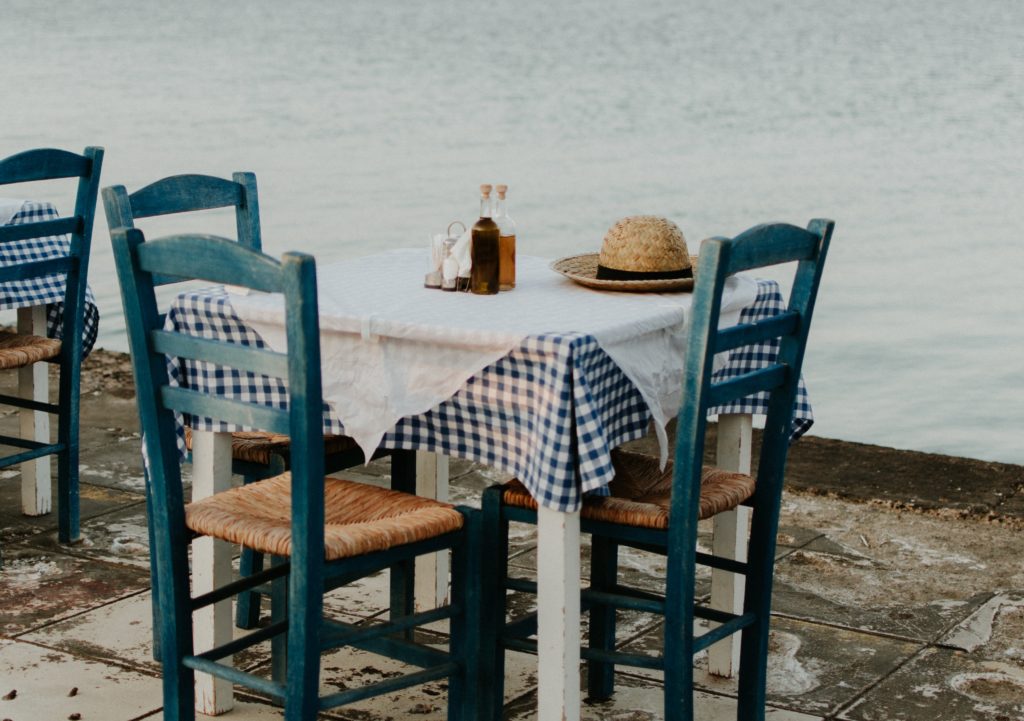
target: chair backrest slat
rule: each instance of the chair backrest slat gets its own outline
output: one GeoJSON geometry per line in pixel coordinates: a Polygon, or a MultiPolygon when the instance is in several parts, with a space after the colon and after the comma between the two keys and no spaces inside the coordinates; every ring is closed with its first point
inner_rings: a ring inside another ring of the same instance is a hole
{"type": "Polygon", "coordinates": [[[804,350],[822,270],[834,224],[831,220],[811,220],[807,229],[783,223],[766,224],[753,227],[734,238],[710,238],[702,244],[695,287],[685,366],[683,401],[677,420],[677,439],[670,515],[684,520],[670,525],[670,533],[678,534],[669,547],[686,547],[686,534],[696,533],[707,410],[758,392],[768,392],[768,408],[754,496],[770,499],[780,492],[804,350]],[[773,318],[728,329],[718,330],[722,296],[727,277],[735,273],[795,261],[797,265],[787,310],[773,318]],[[779,352],[770,364],[754,360],[749,371],[718,381],[713,380],[714,355],[758,343],[775,343],[779,352]]]}
{"type": "Polygon", "coordinates": [[[244,262],[247,287],[264,292],[282,292],[281,275],[277,262],[267,256],[256,254],[236,255],[232,251],[246,248],[236,242],[215,236],[193,234],[170,236],[157,243],[143,244],[138,251],[138,268],[143,271],[215,283],[235,285],[240,272],[237,263],[244,262]]]}
{"type": "Polygon", "coordinates": [[[66,343],[62,350],[73,365],[79,363],[83,350],[81,338],[85,321],[85,301],[92,232],[104,153],[103,147],[86,147],[81,155],[63,150],[47,148],[29,150],[0,160],[0,186],[11,184],[74,178],[78,179],[73,212],[60,218],[21,223],[0,227],[0,244],[58,236],[68,236],[68,257],[40,260],[27,260],[5,267],[0,273],[0,280],[25,280],[47,276],[57,273],[65,273],[62,338],[76,338],[76,343],[66,343]]]}
{"type": "Polygon", "coordinates": [[[191,360],[202,359],[212,363],[254,373],[280,378],[287,377],[287,355],[247,346],[210,339],[193,337],[162,330],[151,331],[153,350],[169,356],[191,360]]]}
{"type": "Polygon", "coordinates": [[[235,172],[230,180],[208,175],[186,174],[171,176],[156,181],[129,195],[123,185],[112,186],[102,191],[109,228],[135,228],[137,219],[235,206],[237,239],[243,245],[261,251],[262,243],[259,219],[259,205],[256,178],[252,172],[235,172]]]}
{"type": "Polygon", "coordinates": [[[161,390],[160,397],[163,408],[188,414],[194,417],[215,419],[228,423],[284,434],[289,432],[289,418],[288,411],[215,396],[187,388],[164,386],[161,390]]]}
{"type": "Polygon", "coordinates": [[[0,161],[0,183],[7,184],[76,177],[88,177],[93,173],[92,160],[88,155],[80,155],[67,151],[49,148],[27,150],[0,161]]]}
{"type": "Polygon", "coordinates": [[[783,385],[789,378],[789,366],[784,364],[774,364],[767,367],[748,372],[735,378],[713,384],[708,392],[708,407],[714,407],[726,404],[759,392],[770,391],[783,385]]]}
{"type": "Polygon", "coordinates": [[[797,330],[800,317],[798,313],[788,311],[771,318],[754,323],[737,325],[723,330],[716,334],[714,347],[716,354],[744,346],[756,344],[785,335],[792,334],[797,330]]]}
{"type": "MultiPolygon", "coordinates": [[[[108,226],[112,232],[119,228],[135,228],[137,220],[151,217],[228,207],[235,207],[237,241],[247,247],[260,251],[262,246],[257,185],[255,175],[250,172],[235,172],[230,180],[213,176],[194,174],[185,174],[166,177],[150,184],[129,195],[125,187],[120,185],[103,188],[103,197],[108,226]]],[[[184,278],[169,274],[156,274],[152,280],[158,286],[181,282],[184,278]]]]}
{"type": "Polygon", "coordinates": [[[796,226],[780,223],[757,225],[733,239],[734,243],[729,255],[727,273],[733,274],[767,266],[802,260],[810,260],[816,256],[821,239],[819,235],[796,226]]]}
{"type": "Polygon", "coordinates": [[[140,218],[226,207],[239,205],[244,200],[243,196],[244,188],[237,183],[222,178],[193,174],[187,174],[168,177],[146,186],[131,194],[130,199],[132,218],[140,218]]]}
{"type": "Polygon", "coordinates": [[[8,282],[14,280],[23,280],[61,273],[67,273],[71,267],[73,261],[68,257],[61,257],[4,267],[0,267],[0,282],[8,282]]]}
{"type": "Polygon", "coordinates": [[[34,238],[41,238],[81,232],[82,224],[82,218],[74,216],[50,220],[14,225],[0,226],[0,243],[10,242],[34,238]]]}

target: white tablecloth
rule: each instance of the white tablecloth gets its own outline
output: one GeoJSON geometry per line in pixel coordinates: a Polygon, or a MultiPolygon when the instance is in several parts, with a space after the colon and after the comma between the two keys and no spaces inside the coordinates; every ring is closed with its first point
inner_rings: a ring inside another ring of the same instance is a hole
{"type": "MultiPolygon", "coordinates": [[[[517,263],[517,289],[489,297],[423,288],[426,259],[422,249],[402,249],[318,267],[324,399],[334,407],[345,428],[369,457],[385,433],[401,418],[426,412],[452,396],[468,379],[518,346],[527,335],[574,332],[592,335],[639,390],[652,412],[665,455],[664,426],[680,407],[680,382],[691,293],[639,294],[595,291],[578,285],[549,269],[547,260],[521,255],[517,263]]],[[[283,352],[286,346],[282,301],[276,294],[231,295],[231,303],[239,318],[258,332],[270,347],[283,352]]],[[[736,324],[742,308],[754,302],[758,286],[752,278],[738,277],[729,280],[723,300],[722,325],[736,324]]]]}

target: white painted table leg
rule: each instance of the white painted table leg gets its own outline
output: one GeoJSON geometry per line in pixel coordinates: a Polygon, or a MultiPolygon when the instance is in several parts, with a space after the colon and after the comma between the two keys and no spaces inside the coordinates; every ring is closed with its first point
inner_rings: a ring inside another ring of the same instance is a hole
{"type": "MultiPolygon", "coordinates": [[[[750,473],[751,463],[752,417],[747,414],[720,414],[718,422],[717,465],[724,469],[750,473]]],[[[751,510],[743,505],[732,511],[716,515],[713,520],[713,554],[741,561],[747,560],[747,541],[751,510]]],[[[711,608],[737,613],[741,611],[745,586],[744,580],[741,576],[717,569],[712,569],[711,588],[711,608]]],[[[724,677],[731,677],[739,664],[740,638],[736,633],[709,648],[709,673],[724,677]]]]}
{"type": "Polygon", "coordinates": [[[541,506],[538,511],[538,716],[539,721],[580,721],[579,647],[580,643],[580,514],[560,512],[541,506]]]}
{"type": "MultiPolygon", "coordinates": [[[[51,482],[52,456],[45,456],[20,464],[21,480],[22,513],[31,516],[47,514],[52,510],[52,495],[51,482]]],[[[18,376],[20,397],[43,402],[49,402],[48,363],[39,362],[19,369],[18,376]]],[[[50,443],[50,419],[47,413],[22,408],[19,412],[21,438],[46,443],[50,443]]],[[[41,305],[17,309],[17,329],[19,334],[31,334],[46,338],[46,307],[41,305]]]]}
{"type": "MultiPolygon", "coordinates": [[[[429,610],[445,604],[448,598],[449,558],[448,550],[416,557],[415,573],[414,602],[417,611],[429,610]]],[[[447,502],[449,494],[449,459],[446,455],[420,451],[416,453],[416,494],[447,502]]]]}
{"type": "MultiPolygon", "coordinates": [[[[230,487],[231,471],[231,435],[227,433],[215,433],[203,431],[193,431],[193,467],[192,498],[197,499],[207,497],[230,487]]],[[[192,593],[196,595],[207,592],[230,581],[232,576],[231,561],[233,547],[224,541],[203,537],[192,542],[192,593]]],[[[197,611],[194,616],[194,642],[197,653],[232,640],[232,607],[229,599],[197,611]]],[[[232,686],[229,681],[197,672],[195,681],[196,711],[208,715],[217,715],[231,710],[233,706],[232,686]]],[[[221,663],[231,663],[230,656],[221,663]]]]}

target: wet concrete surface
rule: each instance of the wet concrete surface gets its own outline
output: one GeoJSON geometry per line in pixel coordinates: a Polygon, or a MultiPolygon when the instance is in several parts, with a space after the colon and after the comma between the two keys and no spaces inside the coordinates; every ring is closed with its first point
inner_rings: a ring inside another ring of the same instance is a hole
{"type": "MultiPolygon", "coordinates": [[[[769,720],[901,721],[914,719],[1022,721],[1024,710],[1024,468],[808,437],[792,448],[778,546],[768,684],[769,720]]],[[[69,547],[57,543],[55,513],[31,519],[20,514],[18,472],[0,472],[0,544],[6,565],[0,575],[0,720],[42,721],[80,715],[83,720],[126,721],[161,718],[159,667],[152,659],[148,556],[138,430],[126,357],[98,350],[87,362],[83,380],[82,480],[83,542],[69,547]]],[[[611,701],[583,703],[583,718],[594,721],[661,719],[661,674],[623,668],[611,701]]],[[[443,719],[447,688],[439,683],[322,714],[333,719],[443,719]]],[[[387,574],[379,574],[328,596],[328,612],[356,623],[373,623],[387,608],[387,574]]],[[[325,656],[321,686],[335,690],[398,672],[397,664],[361,653],[337,652],[325,656]]],[[[536,661],[532,655],[509,652],[505,710],[507,719],[534,719],[536,708],[536,661]]],[[[736,681],[709,675],[705,655],[695,658],[698,715],[706,720],[732,718],[736,681]]],[[[452,501],[477,505],[482,489],[503,477],[494,471],[452,458],[452,501]]],[[[661,642],[661,622],[638,613],[621,613],[619,643],[633,651],[657,651],[661,642]]],[[[632,550],[625,555],[624,576],[643,587],[659,588],[665,560],[632,550]]],[[[517,575],[531,577],[537,564],[533,528],[513,526],[511,565],[517,575]]],[[[255,694],[241,692],[230,718],[253,720],[280,718],[280,711],[255,694]]],[[[264,643],[236,659],[241,668],[266,669],[270,654],[264,643]]],[[[357,470],[360,481],[388,483],[390,468],[386,459],[357,470]]],[[[531,609],[532,598],[515,595],[510,604],[517,611],[531,609]]],[[[443,644],[446,628],[439,623],[425,637],[443,644]]],[[[16,427],[16,416],[0,416],[0,427],[16,427]]],[[[10,373],[0,379],[0,392],[11,391],[10,373]]],[[[707,577],[701,576],[699,592],[707,593],[707,577]]],[[[653,449],[647,439],[633,445],[653,449]]]]}

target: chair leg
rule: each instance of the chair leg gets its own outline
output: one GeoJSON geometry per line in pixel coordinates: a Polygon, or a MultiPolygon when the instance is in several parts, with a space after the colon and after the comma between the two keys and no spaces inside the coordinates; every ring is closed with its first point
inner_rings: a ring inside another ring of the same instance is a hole
{"type": "MultiPolygon", "coordinates": [[[[682,554],[681,563],[670,565],[666,579],[663,670],[664,674],[664,721],[693,721],[695,713],[694,704],[694,684],[693,651],[696,562],[695,553],[682,554]]],[[[696,549],[697,535],[697,520],[696,515],[682,526],[682,532],[670,536],[669,543],[688,549],[696,549]]]]}
{"type": "Polygon", "coordinates": [[[69,444],[65,451],[58,454],[57,469],[57,492],[59,501],[58,524],[58,531],[59,541],[66,544],[75,543],[81,539],[80,533],[79,460],[78,446],[76,441],[67,439],[63,441],[69,444]]]}
{"type": "Polygon", "coordinates": [[[58,441],[64,445],[64,450],[57,455],[58,538],[61,543],[77,543],[80,539],[79,461],[80,345],[79,339],[79,353],[61,362],[58,398],[59,417],[58,424],[58,441]]]}
{"type": "Polygon", "coordinates": [[[481,569],[482,596],[485,615],[482,619],[481,644],[481,680],[483,689],[480,718],[486,721],[499,721],[502,716],[504,700],[505,650],[501,640],[506,620],[506,588],[509,524],[501,514],[502,488],[494,485],[484,491],[482,501],[483,522],[482,527],[482,542],[483,556],[487,561],[481,569]]]}
{"type": "Polygon", "coordinates": [[[482,560],[483,550],[480,543],[481,519],[478,513],[466,514],[463,539],[452,548],[452,597],[461,600],[462,611],[451,619],[450,654],[459,665],[460,672],[450,679],[448,695],[448,721],[475,721],[483,716],[485,709],[484,685],[488,679],[481,654],[483,630],[485,625],[486,607],[483,591],[484,576],[482,560]]]}
{"type": "MultiPolygon", "coordinates": [[[[273,681],[280,683],[285,683],[287,674],[287,650],[289,632],[273,636],[271,640],[271,676],[273,681]]],[[[274,579],[271,583],[271,622],[276,623],[288,618],[288,575],[274,579]]],[[[275,567],[287,562],[287,558],[274,556],[271,559],[271,566],[275,567]]]]}
{"type": "MultiPolygon", "coordinates": [[[[252,629],[257,627],[259,623],[261,606],[261,595],[256,589],[239,593],[236,604],[236,613],[235,626],[240,629],[252,629]]],[[[239,569],[240,577],[245,578],[263,570],[264,560],[263,554],[243,546],[241,550],[239,569]]]]}
{"type": "MultiPolygon", "coordinates": [[[[159,624],[156,628],[157,644],[162,668],[163,688],[163,718],[169,721],[195,721],[195,671],[184,666],[181,659],[193,653],[193,631],[188,594],[189,589],[187,563],[183,557],[182,562],[184,567],[176,571],[184,576],[176,584],[173,576],[166,578],[159,588],[159,593],[154,587],[154,619],[159,624]],[[183,610],[181,614],[174,613],[176,608],[183,610]]],[[[156,554],[152,553],[152,559],[156,559],[156,554]]],[[[159,574],[153,573],[154,579],[159,574]]]]}
{"type": "Polygon", "coordinates": [[[195,721],[194,672],[177,663],[173,668],[165,662],[162,673],[164,706],[162,712],[162,718],[166,721],[195,721]]]}
{"type": "Polygon", "coordinates": [[[758,620],[751,626],[742,631],[737,698],[737,719],[756,721],[763,721],[765,717],[767,652],[769,637],[769,618],[759,616],[758,620]]]}
{"type": "MultiPolygon", "coordinates": [[[[618,545],[608,538],[592,536],[590,588],[603,591],[612,591],[617,583],[617,563],[618,545]]],[[[616,626],[616,613],[614,607],[606,604],[595,604],[590,612],[589,647],[612,652],[615,648],[616,626]]],[[[608,662],[588,661],[588,694],[591,699],[597,701],[607,700],[614,694],[614,664],[608,662]]]]}
{"type": "Polygon", "coordinates": [[[771,512],[755,507],[754,520],[751,531],[751,538],[745,594],[744,612],[754,612],[756,619],[752,625],[743,630],[738,673],[737,719],[761,721],[765,718],[767,663],[769,640],[772,585],[774,565],[775,545],[773,541],[776,531],[775,527],[762,521],[766,516],[770,517],[771,512]],[[755,539],[769,538],[766,543],[754,543],[755,539]]]}
{"type": "MultiPolygon", "coordinates": [[[[688,606],[689,612],[683,611],[672,613],[667,610],[664,627],[664,721],[694,721],[693,666],[693,656],[691,643],[693,619],[691,602],[688,606]]],[[[673,604],[673,600],[668,600],[668,604],[673,604]]]]}
{"type": "Polygon", "coordinates": [[[288,575],[288,590],[287,675],[284,721],[312,721],[316,719],[319,711],[320,631],[323,596],[322,582],[311,582],[303,572],[288,575]]]}
{"type": "MultiPolygon", "coordinates": [[[[253,629],[258,625],[260,613],[260,601],[261,597],[258,591],[252,590],[239,593],[236,603],[236,613],[235,626],[241,629],[253,629]]],[[[243,546],[241,550],[240,561],[240,577],[245,578],[263,570],[263,554],[243,546]]],[[[250,475],[245,475],[243,479],[244,486],[258,480],[250,475]]]]}
{"type": "Polygon", "coordinates": [[[161,626],[161,615],[158,601],[159,597],[159,576],[157,572],[156,553],[156,543],[152,513],[152,507],[151,488],[148,475],[145,468],[143,469],[146,501],[146,520],[148,541],[151,587],[151,606],[153,637],[152,652],[153,659],[159,662],[162,658],[161,626]]]}
{"type": "MultiPolygon", "coordinates": [[[[390,567],[390,606],[389,619],[394,620],[415,613],[415,561],[410,559],[396,564],[390,567]]],[[[415,495],[416,491],[416,467],[415,452],[407,450],[395,451],[391,458],[391,489],[415,495]]],[[[411,642],[414,636],[414,629],[407,629],[398,636],[411,642]]]]}

